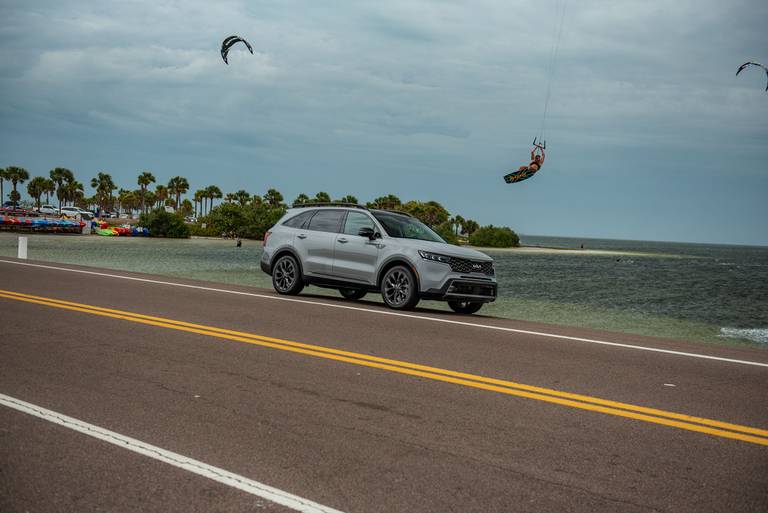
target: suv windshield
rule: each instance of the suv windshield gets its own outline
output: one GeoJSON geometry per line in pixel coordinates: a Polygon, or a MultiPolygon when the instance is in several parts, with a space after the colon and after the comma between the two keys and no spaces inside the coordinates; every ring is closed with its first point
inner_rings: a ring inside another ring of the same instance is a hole
{"type": "Polygon", "coordinates": [[[389,236],[397,238],[415,239],[435,242],[446,243],[437,233],[415,218],[405,216],[405,215],[373,211],[373,215],[382,225],[389,236]]]}

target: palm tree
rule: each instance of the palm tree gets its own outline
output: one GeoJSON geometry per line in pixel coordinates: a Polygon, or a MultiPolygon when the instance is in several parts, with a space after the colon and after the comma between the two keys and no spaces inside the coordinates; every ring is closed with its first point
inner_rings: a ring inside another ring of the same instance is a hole
{"type": "Polygon", "coordinates": [[[401,200],[396,196],[392,194],[388,194],[390,195],[380,197],[373,200],[373,202],[368,203],[369,208],[376,208],[387,209],[391,210],[396,209],[402,205],[401,200]]]}
{"type": "Polygon", "coordinates": [[[250,194],[246,191],[241,189],[232,194],[233,200],[237,202],[241,206],[245,206],[250,202],[251,198],[250,194]]]}
{"type": "Polygon", "coordinates": [[[140,187],[141,207],[142,213],[146,213],[145,202],[145,198],[148,187],[150,183],[155,183],[156,179],[152,173],[148,171],[144,171],[138,176],[137,183],[140,187]]]}
{"type": "Polygon", "coordinates": [[[14,166],[11,166],[6,169],[7,179],[12,182],[13,188],[13,197],[19,197],[17,190],[17,183],[23,183],[29,179],[29,174],[27,170],[23,168],[14,166]]]}
{"type": "Polygon", "coordinates": [[[207,196],[210,200],[210,205],[209,212],[213,207],[213,203],[214,199],[221,199],[223,195],[219,187],[214,185],[210,185],[205,189],[207,196]]]}
{"type": "Polygon", "coordinates": [[[257,207],[262,205],[263,203],[263,199],[260,195],[256,194],[253,194],[251,198],[251,203],[252,205],[257,207]]]}
{"type": "Polygon", "coordinates": [[[181,202],[180,206],[179,211],[184,217],[188,216],[192,213],[193,207],[192,202],[189,201],[189,199],[185,199],[181,202]]]}
{"type": "Polygon", "coordinates": [[[272,207],[279,207],[284,198],[281,193],[274,189],[269,189],[264,196],[264,201],[272,207]]]}
{"type": "Polygon", "coordinates": [[[36,203],[36,207],[39,209],[41,205],[40,198],[45,192],[45,190],[47,179],[40,176],[36,176],[30,180],[30,181],[27,185],[27,191],[30,196],[35,199],[36,203]]]}
{"type": "Polygon", "coordinates": [[[90,185],[96,190],[96,194],[100,199],[99,204],[102,209],[112,208],[114,202],[113,197],[113,193],[117,188],[112,179],[111,175],[107,173],[99,172],[96,177],[92,179],[90,185]]]}
{"type": "Polygon", "coordinates": [[[452,220],[452,224],[454,225],[455,233],[456,237],[457,236],[464,231],[464,223],[466,222],[464,218],[460,215],[456,215],[452,220]]]}
{"type": "Polygon", "coordinates": [[[224,201],[228,203],[232,203],[236,201],[236,198],[234,193],[227,193],[224,197],[224,201]]]}
{"type": "Polygon", "coordinates": [[[43,191],[46,196],[46,204],[50,204],[50,195],[54,193],[56,189],[55,184],[52,179],[44,179],[44,187],[43,191]]]}
{"type": "Polygon", "coordinates": [[[175,196],[174,209],[178,210],[181,195],[186,193],[189,188],[189,184],[186,178],[180,176],[176,176],[169,180],[168,187],[169,193],[175,196]]]}
{"type": "Polygon", "coordinates": [[[119,208],[120,213],[124,211],[132,217],[133,215],[133,211],[141,208],[141,202],[142,190],[130,190],[120,189],[118,196],[119,208]]]}
{"type": "Polygon", "coordinates": [[[206,189],[201,189],[201,215],[205,216],[207,213],[208,200],[210,197],[210,195],[206,187],[206,189]]]}
{"type": "Polygon", "coordinates": [[[161,185],[157,185],[155,189],[156,203],[156,208],[160,208],[168,197],[168,190],[165,186],[161,185]]]}
{"type": "Polygon", "coordinates": [[[156,194],[152,191],[146,190],[143,197],[146,203],[146,205],[154,206],[157,202],[156,194]]]}
{"type": "MultiPolygon", "coordinates": [[[[67,183],[62,186],[63,194],[63,198],[66,202],[70,202],[74,205],[75,203],[84,200],[84,187],[82,183],[76,181],[72,181],[67,183]]],[[[98,197],[101,199],[101,196],[98,197]]]]}
{"type": "Polygon", "coordinates": [[[304,193],[300,193],[295,199],[292,204],[296,205],[299,204],[304,204],[310,202],[310,199],[308,195],[304,193]]]}
{"type": "Polygon", "coordinates": [[[317,193],[314,199],[315,202],[322,203],[330,203],[331,199],[330,195],[326,192],[320,192],[317,193]]]}
{"type": "Polygon", "coordinates": [[[64,197],[64,192],[62,188],[65,182],[68,183],[74,181],[74,176],[73,172],[65,168],[58,167],[53,169],[49,172],[50,179],[54,182],[56,195],[59,201],[59,209],[62,205],[62,200],[64,197]]]}
{"type": "Polygon", "coordinates": [[[83,198],[83,202],[87,205],[87,210],[95,210],[98,205],[98,197],[95,195],[92,196],[83,198]]]}
{"type": "Polygon", "coordinates": [[[345,196],[339,200],[339,202],[344,203],[354,204],[358,204],[358,198],[352,195],[347,195],[345,196]]]}
{"type": "Polygon", "coordinates": [[[132,192],[123,188],[119,188],[117,196],[117,205],[118,215],[121,214],[125,204],[129,201],[127,196],[132,192]]]}
{"type": "Polygon", "coordinates": [[[465,221],[464,227],[464,231],[466,232],[468,237],[470,237],[473,233],[479,229],[479,224],[475,221],[470,219],[465,221]]]}
{"type": "Polygon", "coordinates": [[[193,198],[194,202],[194,213],[196,218],[198,215],[198,202],[201,206],[201,216],[202,214],[202,203],[205,197],[205,191],[199,188],[194,194],[193,198]]]}

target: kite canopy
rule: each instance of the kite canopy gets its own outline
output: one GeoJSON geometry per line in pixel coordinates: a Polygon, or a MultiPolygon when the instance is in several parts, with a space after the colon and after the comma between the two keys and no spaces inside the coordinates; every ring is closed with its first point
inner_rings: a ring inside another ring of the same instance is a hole
{"type": "Polygon", "coordinates": [[[253,50],[250,44],[244,39],[236,35],[227,37],[222,43],[221,50],[221,55],[225,63],[228,64],[228,53],[232,46],[239,42],[244,43],[250,53],[253,54],[253,50]]]}
{"type": "MultiPolygon", "coordinates": [[[[768,68],[767,68],[761,64],[756,62],[746,62],[739,67],[736,73],[736,76],[738,76],[740,72],[749,66],[756,66],[761,68],[766,72],[767,78],[768,76],[768,68]]],[[[768,83],[766,86],[766,91],[768,91],[768,83]]]]}

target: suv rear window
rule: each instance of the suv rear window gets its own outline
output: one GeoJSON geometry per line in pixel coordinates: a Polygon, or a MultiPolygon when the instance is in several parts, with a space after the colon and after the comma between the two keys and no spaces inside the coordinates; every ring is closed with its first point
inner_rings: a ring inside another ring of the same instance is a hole
{"type": "Polygon", "coordinates": [[[312,218],[307,229],[311,230],[327,232],[338,232],[341,220],[345,212],[341,210],[319,210],[312,218]]]}
{"type": "Polygon", "coordinates": [[[315,212],[311,211],[305,211],[289,219],[282,223],[285,226],[296,228],[301,228],[304,224],[311,216],[315,212]]]}

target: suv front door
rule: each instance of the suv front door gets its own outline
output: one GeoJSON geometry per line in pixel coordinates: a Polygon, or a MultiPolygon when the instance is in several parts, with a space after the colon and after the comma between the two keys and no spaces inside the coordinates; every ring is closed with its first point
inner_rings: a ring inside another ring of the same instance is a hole
{"type": "Polygon", "coordinates": [[[358,235],[361,228],[371,228],[375,231],[379,230],[369,215],[362,212],[348,211],[343,228],[335,239],[333,266],[333,275],[337,278],[369,284],[375,284],[375,271],[379,256],[379,241],[372,241],[367,237],[358,235]]]}
{"type": "Polygon", "coordinates": [[[317,211],[311,219],[305,229],[298,230],[294,241],[294,247],[299,253],[305,273],[329,276],[332,271],[334,245],[344,214],[344,210],[323,209],[317,211]]]}

